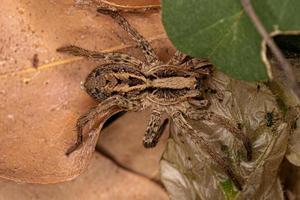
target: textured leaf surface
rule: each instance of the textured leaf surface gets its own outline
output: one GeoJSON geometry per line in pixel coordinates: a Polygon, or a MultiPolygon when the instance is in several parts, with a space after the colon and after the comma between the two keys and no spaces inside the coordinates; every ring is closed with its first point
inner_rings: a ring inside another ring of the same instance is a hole
{"type": "MultiPolygon", "coordinates": [[[[282,71],[277,67],[273,68],[273,72],[275,79],[279,82],[270,82],[269,87],[273,92],[276,96],[282,111],[284,112],[289,122],[291,127],[293,128],[290,135],[288,150],[286,154],[286,158],[293,164],[299,167],[300,165],[300,135],[299,124],[300,106],[299,99],[291,93],[291,91],[288,86],[288,81],[284,75],[283,77],[282,71]]],[[[275,40],[284,53],[287,57],[287,59],[293,68],[294,73],[296,78],[299,83],[300,79],[300,37],[288,35],[275,36],[275,40]]],[[[270,55],[269,60],[274,67],[279,65],[276,59],[270,55]]]]}
{"type": "Polygon", "coordinates": [[[240,192],[234,187],[229,187],[231,183],[228,178],[219,167],[214,164],[213,161],[202,152],[200,147],[192,142],[189,138],[188,133],[183,133],[173,123],[171,127],[171,137],[169,140],[166,151],[161,162],[162,179],[168,191],[171,195],[171,199],[193,199],[191,200],[201,199],[283,199],[282,190],[277,174],[288,144],[289,130],[280,113],[277,106],[276,100],[270,91],[263,85],[252,84],[241,81],[235,81],[218,72],[212,78],[210,86],[224,92],[224,96],[223,101],[219,101],[214,95],[209,96],[211,103],[210,110],[229,119],[235,124],[240,123],[244,131],[251,139],[253,147],[253,158],[251,162],[246,161],[245,151],[241,142],[232,136],[228,131],[218,124],[207,121],[190,121],[194,128],[200,131],[207,140],[213,149],[223,156],[229,158],[233,166],[234,171],[244,180],[243,190],[240,192]],[[267,118],[267,113],[273,113],[271,118],[267,118]]]}
{"type": "MultiPolygon", "coordinates": [[[[243,11],[240,1],[234,0],[192,0],[188,1],[182,0],[163,0],[163,20],[165,28],[169,37],[178,49],[192,56],[209,58],[219,69],[237,79],[250,80],[267,80],[266,68],[262,60],[262,42],[261,38],[248,18],[243,11]]],[[[300,14],[299,10],[300,6],[300,0],[294,0],[286,1],[278,0],[261,0],[257,1],[252,1],[256,12],[263,22],[269,32],[277,31],[300,30],[300,14]]]]}

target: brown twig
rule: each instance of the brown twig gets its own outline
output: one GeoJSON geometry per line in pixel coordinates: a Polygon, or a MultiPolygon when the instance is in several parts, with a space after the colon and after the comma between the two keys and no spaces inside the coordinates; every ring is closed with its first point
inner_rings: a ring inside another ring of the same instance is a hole
{"type": "Polygon", "coordinates": [[[297,81],[295,76],[294,75],[292,68],[290,64],[286,59],[281,51],[270,36],[266,30],[264,26],[256,14],[250,2],[250,0],[241,0],[244,9],[253,23],[255,27],[259,33],[266,42],[270,49],[281,66],[288,80],[287,82],[289,86],[294,92],[297,96],[299,100],[300,98],[300,90],[297,84],[297,81]]]}

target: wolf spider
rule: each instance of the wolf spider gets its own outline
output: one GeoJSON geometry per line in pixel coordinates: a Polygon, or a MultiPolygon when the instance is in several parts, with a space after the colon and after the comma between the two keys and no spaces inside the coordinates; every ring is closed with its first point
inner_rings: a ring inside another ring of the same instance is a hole
{"type": "Polygon", "coordinates": [[[143,140],[143,145],[147,148],[155,147],[167,123],[167,120],[162,120],[162,113],[166,113],[183,132],[187,133],[194,143],[199,144],[203,151],[207,153],[211,158],[231,179],[238,189],[242,189],[241,183],[239,179],[234,173],[228,161],[226,160],[211,148],[199,131],[195,130],[187,121],[186,118],[197,120],[213,120],[231,131],[233,135],[242,141],[247,152],[247,159],[251,160],[252,149],[249,138],[241,131],[224,118],[208,111],[209,101],[205,99],[205,91],[209,90],[206,83],[210,77],[212,72],[212,66],[207,60],[194,58],[188,56],[178,51],[175,54],[166,64],[159,60],[150,44],[129,24],[127,20],[116,11],[105,8],[98,8],[98,12],[110,16],[132,37],[144,54],[146,61],[144,62],[130,55],[118,53],[104,53],[88,50],[72,45],[59,48],[57,51],[77,56],[82,56],[94,60],[103,60],[109,62],[95,68],[87,77],[83,86],[87,93],[93,98],[99,102],[98,106],[92,109],[78,119],[76,126],[77,130],[77,142],[66,151],[67,156],[79,148],[83,142],[83,129],[88,122],[93,121],[96,115],[109,111],[113,108],[117,107],[125,111],[141,111],[147,108],[152,108],[152,113],[150,117],[150,121],[143,140]]]}

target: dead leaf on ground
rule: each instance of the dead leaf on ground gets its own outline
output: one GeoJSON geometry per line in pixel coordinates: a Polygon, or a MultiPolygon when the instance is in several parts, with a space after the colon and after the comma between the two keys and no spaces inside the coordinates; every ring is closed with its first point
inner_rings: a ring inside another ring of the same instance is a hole
{"type": "Polygon", "coordinates": [[[114,122],[108,127],[101,132],[101,138],[98,142],[97,147],[105,150],[107,154],[108,154],[123,166],[135,172],[146,176],[153,179],[154,178],[159,179],[159,162],[161,158],[163,152],[165,148],[168,137],[168,132],[169,127],[166,128],[159,142],[155,148],[145,148],[142,144],[143,138],[147,127],[149,122],[149,118],[151,113],[149,109],[145,111],[136,113],[137,112],[129,112],[114,122]]]}
{"type": "Polygon", "coordinates": [[[159,186],[146,178],[136,175],[119,168],[113,163],[99,154],[100,153],[95,153],[91,163],[86,172],[85,172],[79,177],[76,180],[69,182],[54,184],[43,185],[37,184],[17,184],[13,182],[5,180],[0,180],[0,199],[19,200],[19,199],[26,200],[40,199],[45,200],[80,200],[84,199],[91,200],[110,200],[114,199],[119,200],[153,200],[151,199],[160,200],[167,200],[168,197],[164,190],[159,186]]]}
{"type": "MultiPolygon", "coordinates": [[[[141,57],[141,55],[130,38],[109,17],[100,15],[93,11],[80,9],[75,6],[73,0],[60,1],[14,0],[2,2],[0,17],[1,44],[0,67],[0,155],[0,176],[11,180],[39,183],[53,183],[73,179],[85,170],[91,157],[94,147],[95,139],[90,138],[90,145],[79,150],[69,157],[64,155],[67,149],[75,142],[76,134],[74,128],[77,118],[91,108],[95,103],[85,92],[80,89],[80,83],[97,63],[74,57],[61,55],[55,52],[56,48],[68,44],[74,44],[91,50],[114,51],[121,51],[141,57]],[[32,67],[32,59],[37,53],[40,65],[36,68],[32,67]]],[[[126,15],[126,17],[138,31],[151,41],[165,41],[165,35],[161,24],[159,13],[152,13],[145,15],[126,15]]],[[[163,52],[167,52],[163,42],[157,42],[155,48],[163,52]]]]}

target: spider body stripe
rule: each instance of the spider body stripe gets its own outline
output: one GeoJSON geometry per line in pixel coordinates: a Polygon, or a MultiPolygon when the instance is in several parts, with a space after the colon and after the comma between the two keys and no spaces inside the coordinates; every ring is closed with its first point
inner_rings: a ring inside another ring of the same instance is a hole
{"type": "Polygon", "coordinates": [[[187,98],[201,96],[201,90],[195,90],[197,86],[201,81],[202,75],[195,76],[194,73],[190,72],[187,70],[180,70],[176,71],[175,69],[167,70],[165,65],[161,67],[157,66],[155,70],[145,73],[134,67],[127,65],[106,64],[106,65],[97,67],[88,75],[84,83],[84,87],[89,95],[100,102],[114,95],[120,95],[129,98],[133,97],[135,99],[142,98],[146,95],[151,101],[161,105],[170,105],[187,100],[187,98]]]}
{"type": "MultiPolygon", "coordinates": [[[[225,118],[208,111],[210,103],[206,98],[207,91],[214,91],[208,87],[207,80],[211,77],[213,67],[207,60],[201,59],[193,58],[177,51],[172,59],[166,64],[159,60],[150,44],[116,11],[103,8],[99,8],[98,12],[110,16],[137,42],[138,46],[143,52],[146,59],[146,63],[130,55],[118,53],[106,53],[87,50],[73,45],[61,47],[57,51],[77,56],[83,56],[89,59],[109,62],[109,64],[104,64],[97,67],[88,75],[83,86],[87,93],[100,103],[95,107],[79,118],[76,125],[77,129],[77,142],[69,148],[66,154],[69,155],[80,147],[84,141],[84,127],[89,123],[94,123],[96,115],[104,115],[104,113],[114,113],[113,110],[134,111],[141,111],[147,108],[152,110],[149,123],[143,141],[144,147],[149,148],[154,147],[157,143],[168,121],[167,119],[162,120],[162,113],[167,114],[181,130],[184,133],[188,134],[193,142],[201,146],[201,152],[205,152],[207,157],[211,158],[227,175],[233,182],[238,189],[241,190],[243,181],[235,174],[230,164],[212,148],[199,131],[193,129],[189,124],[185,118],[196,120],[209,120],[217,123],[223,126],[230,131],[235,138],[243,142],[247,153],[248,161],[252,156],[252,149],[251,142],[247,135],[233,125],[225,118]]],[[[215,93],[211,92],[211,94],[221,94],[216,91],[215,93]]]]}

